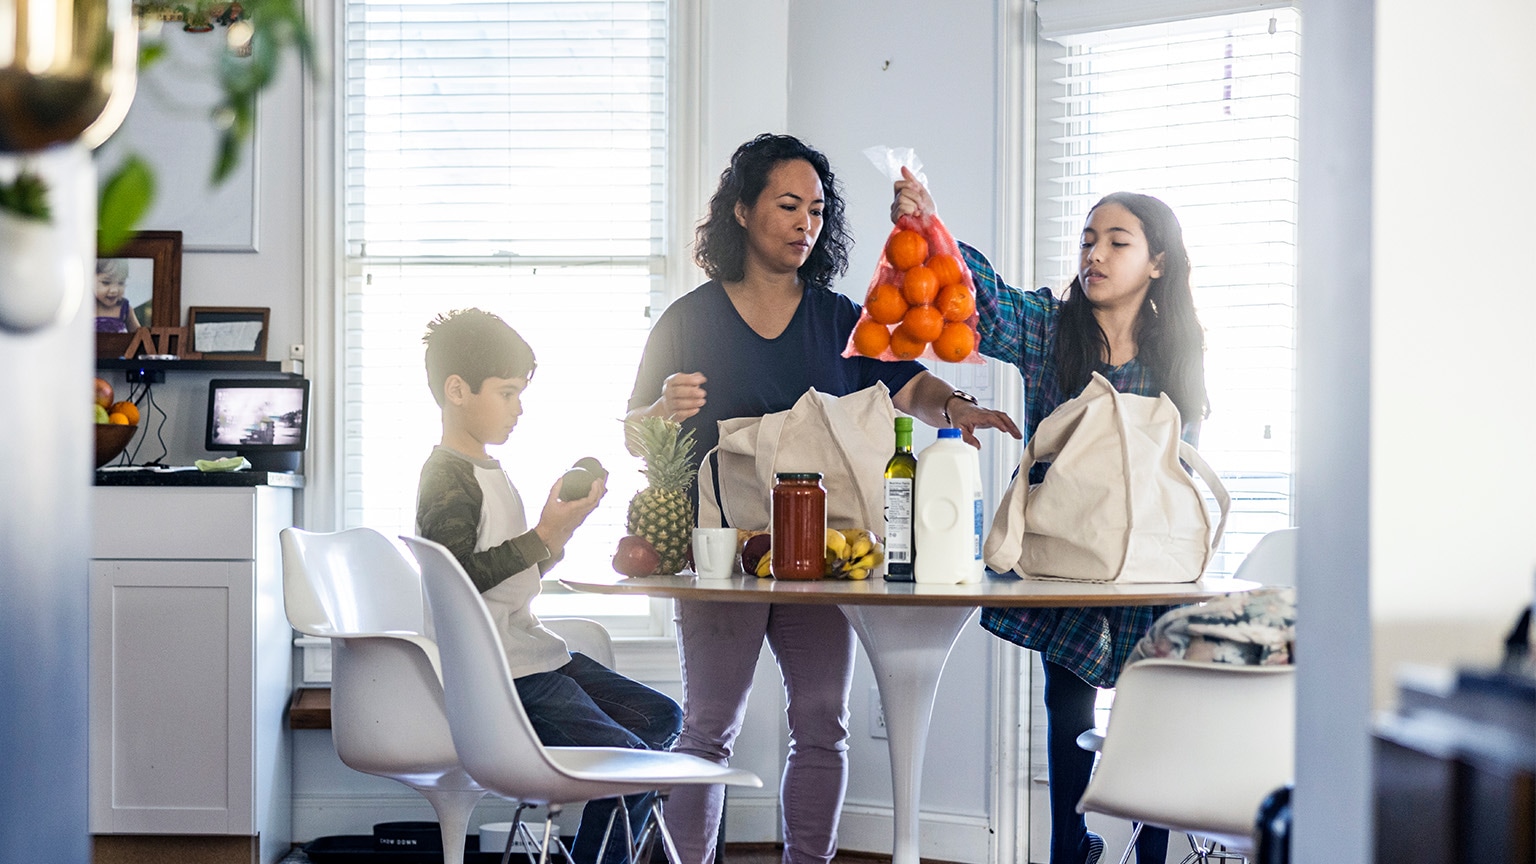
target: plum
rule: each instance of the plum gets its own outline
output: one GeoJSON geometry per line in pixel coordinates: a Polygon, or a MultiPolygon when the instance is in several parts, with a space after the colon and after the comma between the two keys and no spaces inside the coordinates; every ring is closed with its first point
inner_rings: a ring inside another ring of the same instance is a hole
{"type": "Polygon", "coordinates": [[[741,555],[743,573],[754,573],[761,558],[769,553],[771,548],[771,537],[767,532],[750,535],[744,543],[741,555]]]}

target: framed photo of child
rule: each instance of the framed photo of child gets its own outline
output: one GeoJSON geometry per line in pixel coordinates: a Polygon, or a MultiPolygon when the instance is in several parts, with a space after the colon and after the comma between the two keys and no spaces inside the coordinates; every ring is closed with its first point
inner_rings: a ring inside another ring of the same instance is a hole
{"type": "Polygon", "coordinates": [[[134,333],[141,327],[173,327],[179,325],[182,234],[178,231],[142,231],[136,233],[120,248],[97,259],[92,283],[97,333],[97,355],[100,359],[121,357],[130,344],[134,333]]]}

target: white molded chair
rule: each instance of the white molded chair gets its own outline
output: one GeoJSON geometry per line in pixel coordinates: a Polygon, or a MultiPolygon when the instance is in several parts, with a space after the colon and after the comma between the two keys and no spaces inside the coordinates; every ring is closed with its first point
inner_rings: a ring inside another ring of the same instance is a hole
{"type": "MultiPolygon", "coordinates": [[[[546,747],[539,741],[518,697],[498,635],[483,600],[455,558],[443,546],[421,538],[402,537],[419,562],[440,649],[448,721],[460,760],[471,777],[486,789],[526,805],[546,805],[545,838],[550,836],[549,824],[564,805],[587,800],[655,791],[659,793],[653,814],[669,859],[677,861],[677,852],[663,818],[661,799],[670,789],[682,785],[726,785],[761,787],[761,779],[749,772],[720,765],[687,754],[605,747],[546,747]]],[[[540,864],[546,864],[548,844],[541,848],[540,864]]]]}
{"type": "MultiPolygon", "coordinates": [[[[281,533],[286,611],[292,627],[304,634],[332,639],[332,735],[341,762],[358,771],[397,780],[421,793],[435,809],[441,828],[445,863],[461,864],[469,820],[485,789],[471,779],[460,764],[446,717],[436,644],[429,638],[420,574],[385,536],[366,528],[319,534],[289,527],[281,533]]],[[[545,619],[544,624],[567,641],[569,647],[611,668],[615,659],[609,634],[598,622],[576,618],[545,619]]]]}
{"type": "Polygon", "coordinates": [[[1233,577],[1257,582],[1270,586],[1293,587],[1296,583],[1297,548],[1299,529],[1294,526],[1270,532],[1263,536],[1245,558],[1234,573],[1233,577]]]}
{"type": "Polygon", "coordinates": [[[443,698],[436,645],[428,638],[420,576],[401,552],[380,533],[363,527],[334,533],[316,533],[288,527],[281,532],[285,606],[290,623],[299,633],[332,639],[332,735],[340,761],[355,770],[396,780],[420,792],[431,804],[440,822],[445,863],[462,864],[467,828],[473,809],[486,792],[461,766],[452,741],[443,698]]]}
{"type": "MultiPolygon", "coordinates": [[[[1138,824],[1120,863],[1128,861],[1143,823],[1206,838],[1245,858],[1252,853],[1258,808],[1266,796],[1292,780],[1294,769],[1294,666],[1248,666],[1161,659],[1140,661],[1127,666],[1116,683],[1116,697],[1105,735],[1091,729],[1078,736],[1079,746],[1102,753],[1078,810],[1129,819],[1138,824]],[[1210,712],[1177,710],[1169,706],[1211,706],[1210,712]]],[[[1272,531],[1260,539],[1235,572],[1233,577],[1281,587],[1295,586],[1298,529],[1293,527],[1272,531]]],[[[1191,836],[1192,859],[1204,860],[1212,854],[1191,836]]]]}
{"type": "MultiPolygon", "coordinates": [[[[1117,680],[1115,701],[1096,770],[1078,807],[1079,812],[1094,812],[1207,838],[1240,855],[1251,855],[1259,806],[1270,793],[1294,779],[1294,666],[1249,666],[1156,659],[1129,664],[1117,680]],[[1186,706],[1208,706],[1211,711],[1190,711],[1186,706]]],[[[1120,861],[1129,859],[1130,847],[1120,861]]]]}
{"type": "Polygon", "coordinates": [[[615,668],[615,657],[610,634],[600,623],[589,619],[572,617],[542,618],[541,623],[564,640],[572,653],[580,653],[610,669],[615,668]]]}

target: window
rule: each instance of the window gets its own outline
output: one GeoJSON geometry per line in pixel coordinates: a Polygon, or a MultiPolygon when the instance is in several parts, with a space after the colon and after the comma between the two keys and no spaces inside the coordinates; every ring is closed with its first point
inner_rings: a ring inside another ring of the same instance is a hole
{"type": "MultiPolygon", "coordinates": [[[[416,485],[421,464],[440,437],[439,412],[425,384],[421,338],[432,316],[472,305],[501,314],[533,346],[540,367],[524,399],[525,414],[499,455],[523,497],[532,524],[558,475],[581,456],[596,456],[611,472],[605,503],[586,522],[555,574],[603,571],[623,529],[626,502],[643,484],[638,461],[624,450],[621,419],[667,265],[663,240],[667,141],[668,4],[666,0],[419,2],[347,1],[344,94],[345,223],[344,524],[374,527],[389,536],[413,531],[416,485]]],[[[580,613],[601,619],[617,634],[656,633],[662,625],[649,599],[565,595],[551,583],[536,607],[546,614],[580,613]]]]}
{"type": "Polygon", "coordinates": [[[1209,572],[1230,574],[1261,535],[1291,523],[1294,450],[1294,317],[1299,77],[1298,16],[1294,9],[1280,8],[1169,23],[1053,35],[1038,44],[1037,283],[1065,287],[1075,271],[1079,233],[1089,207],[1103,195],[1118,190],[1142,191],[1167,201],[1181,220],[1192,262],[1195,301],[1207,334],[1206,372],[1212,412],[1201,428],[1200,449],[1232,493],[1233,508],[1222,547],[1209,572]]]}

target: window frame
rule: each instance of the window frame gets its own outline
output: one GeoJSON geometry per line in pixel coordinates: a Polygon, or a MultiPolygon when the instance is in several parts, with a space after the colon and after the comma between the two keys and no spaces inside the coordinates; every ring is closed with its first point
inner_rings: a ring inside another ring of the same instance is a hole
{"type": "MultiPolygon", "coordinates": [[[[329,409],[315,412],[301,524],[314,531],[336,530],[345,523],[345,367],[346,285],[353,259],[348,259],[345,232],[346,76],[306,76],[302,91],[305,105],[304,170],[305,236],[313,238],[304,251],[305,342],[310,346],[311,377],[315,404],[329,409]]],[[[701,0],[667,0],[666,136],[666,174],[663,181],[662,252],[650,264],[654,280],[649,314],[653,321],[671,300],[689,291],[699,279],[689,252],[694,217],[702,205],[703,177],[699,169],[704,146],[701,118],[703,37],[701,0]]],[[[649,599],[646,614],[612,622],[616,638],[670,644],[675,637],[669,600],[649,599]]],[[[347,57],[345,4],[307,2],[314,43],[331,47],[330,56],[347,57]]],[[[570,593],[558,584],[558,567],[545,582],[547,593],[570,593]]],[[[641,663],[666,665],[668,661],[643,655],[641,663]]]]}

